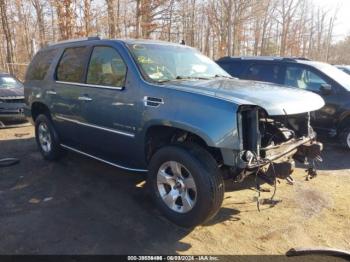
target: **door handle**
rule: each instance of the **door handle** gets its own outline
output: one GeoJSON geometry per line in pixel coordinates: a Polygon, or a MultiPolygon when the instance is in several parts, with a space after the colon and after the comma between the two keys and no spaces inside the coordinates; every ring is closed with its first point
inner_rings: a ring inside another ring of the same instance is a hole
{"type": "Polygon", "coordinates": [[[79,95],[78,100],[83,101],[92,101],[93,99],[87,96],[80,96],[79,95]]]}
{"type": "Polygon", "coordinates": [[[51,95],[55,95],[58,93],[56,91],[52,90],[48,90],[47,89],[46,94],[51,95]]]}

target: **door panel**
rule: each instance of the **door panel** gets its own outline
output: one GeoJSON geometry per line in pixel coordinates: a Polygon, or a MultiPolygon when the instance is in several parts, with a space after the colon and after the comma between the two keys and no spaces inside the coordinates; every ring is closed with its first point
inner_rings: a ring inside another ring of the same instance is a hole
{"type": "Polygon", "coordinates": [[[136,127],[140,120],[140,114],[136,107],[141,99],[135,87],[126,83],[127,68],[124,62],[116,50],[112,47],[96,46],[93,50],[88,68],[86,85],[81,88],[80,96],[85,96],[92,100],[82,102],[83,121],[87,124],[82,131],[81,138],[88,152],[98,152],[99,156],[107,160],[129,167],[135,167],[132,148],[135,148],[135,141],[136,127]]]}
{"type": "Polygon", "coordinates": [[[82,45],[82,47],[66,48],[58,64],[55,77],[56,81],[51,89],[47,90],[47,92],[51,99],[51,103],[54,122],[61,140],[63,143],[77,147],[80,141],[79,136],[80,126],[75,123],[81,120],[81,107],[82,103],[78,99],[81,92],[80,88],[80,84],[83,80],[85,74],[87,61],[90,52],[90,48],[82,45]]]}

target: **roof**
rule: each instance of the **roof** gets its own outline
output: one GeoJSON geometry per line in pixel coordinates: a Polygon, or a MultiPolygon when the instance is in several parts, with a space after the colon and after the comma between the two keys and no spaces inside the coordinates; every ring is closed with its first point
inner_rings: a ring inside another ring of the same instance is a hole
{"type": "Polygon", "coordinates": [[[48,47],[55,47],[57,46],[70,44],[83,42],[98,41],[112,41],[123,42],[127,44],[153,44],[160,45],[179,46],[191,48],[193,48],[189,46],[185,46],[177,43],[173,43],[169,42],[156,40],[140,39],[108,39],[100,38],[99,36],[95,36],[93,37],[89,37],[73,39],[61,41],[54,43],[49,44],[48,47]]]}
{"type": "Polygon", "coordinates": [[[184,45],[178,44],[180,43],[175,43],[164,41],[157,40],[141,39],[118,39],[116,40],[121,41],[128,44],[152,44],[163,45],[176,46],[187,47],[192,48],[192,47],[184,45]]]}
{"type": "Polygon", "coordinates": [[[270,56],[227,56],[219,59],[218,61],[223,61],[242,60],[250,60],[269,61],[278,61],[291,62],[306,61],[310,61],[309,59],[301,57],[288,57],[270,56]]]}

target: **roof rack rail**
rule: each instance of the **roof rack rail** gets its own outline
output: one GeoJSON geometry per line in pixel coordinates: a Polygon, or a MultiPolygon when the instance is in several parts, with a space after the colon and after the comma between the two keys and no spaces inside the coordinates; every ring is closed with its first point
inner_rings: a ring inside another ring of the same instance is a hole
{"type": "Polygon", "coordinates": [[[311,59],[304,57],[296,57],[298,58],[294,58],[298,60],[311,61],[311,59]]]}
{"type": "Polygon", "coordinates": [[[310,59],[303,57],[285,57],[283,58],[282,59],[282,60],[287,61],[294,61],[296,62],[297,60],[310,61],[311,61],[310,59]]]}
{"type": "Polygon", "coordinates": [[[100,40],[102,39],[98,36],[89,36],[91,37],[87,37],[72,39],[60,41],[53,43],[49,43],[48,46],[58,45],[59,44],[70,43],[83,41],[96,40],[100,40]]]}
{"type": "Polygon", "coordinates": [[[270,61],[278,61],[293,62],[297,62],[297,60],[310,61],[311,61],[310,59],[303,57],[289,57],[271,56],[226,56],[221,58],[217,61],[232,60],[230,59],[243,60],[251,60],[270,61]]]}

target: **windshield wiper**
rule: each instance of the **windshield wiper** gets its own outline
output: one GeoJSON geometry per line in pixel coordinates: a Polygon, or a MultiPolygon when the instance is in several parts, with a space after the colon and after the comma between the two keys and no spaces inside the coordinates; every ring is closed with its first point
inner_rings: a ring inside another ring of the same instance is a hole
{"type": "Polygon", "coordinates": [[[173,81],[182,80],[210,80],[211,78],[200,77],[190,76],[178,76],[174,79],[169,79],[157,81],[155,82],[160,83],[164,83],[173,81]]]}
{"type": "Polygon", "coordinates": [[[213,77],[215,78],[219,78],[219,77],[231,79],[236,79],[234,77],[223,75],[217,74],[213,77]]]}
{"type": "Polygon", "coordinates": [[[203,77],[187,76],[178,76],[177,75],[176,80],[189,80],[193,79],[202,80],[210,80],[210,78],[203,77]]]}

